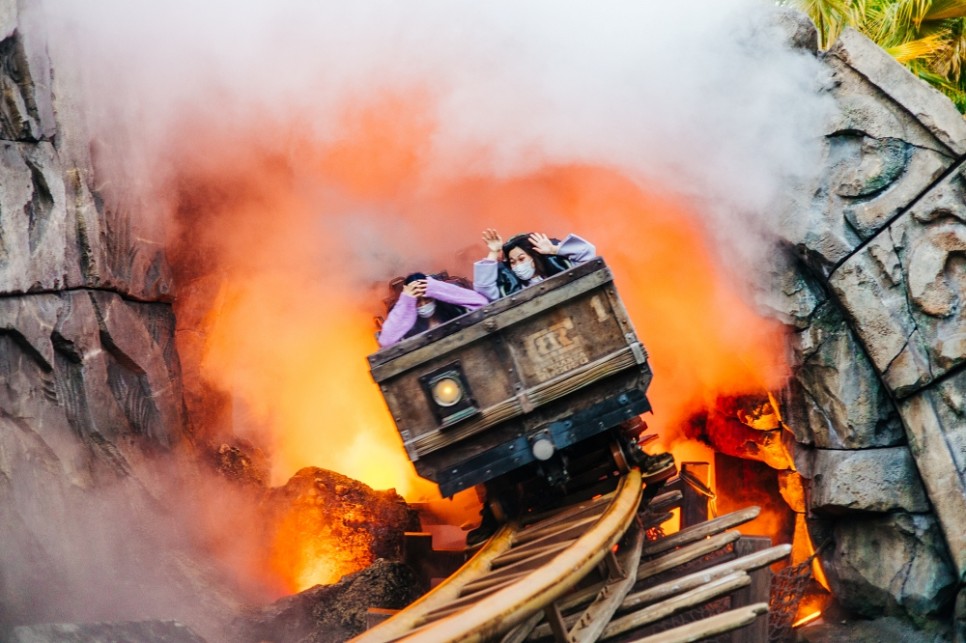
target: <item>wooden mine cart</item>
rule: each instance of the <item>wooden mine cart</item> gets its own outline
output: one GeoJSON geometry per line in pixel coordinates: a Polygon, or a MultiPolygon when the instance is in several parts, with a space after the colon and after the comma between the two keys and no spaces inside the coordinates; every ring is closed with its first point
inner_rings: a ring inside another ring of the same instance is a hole
{"type": "Polygon", "coordinates": [[[645,394],[652,377],[645,350],[639,341],[613,283],[612,273],[600,257],[368,357],[373,378],[379,385],[408,454],[420,476],[438,483],[443,497],[529,466],[558,475],[567,467],[542,466],[566,460],[599,443],[598,437],[651,408],[645,394]]]}

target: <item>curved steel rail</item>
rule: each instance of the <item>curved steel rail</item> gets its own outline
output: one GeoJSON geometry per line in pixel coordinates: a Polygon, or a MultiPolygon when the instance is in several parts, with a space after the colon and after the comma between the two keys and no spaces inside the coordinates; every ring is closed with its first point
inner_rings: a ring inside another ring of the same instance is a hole
{"type": "Polygon", "coordinates": [[[456,573],[407,609],[354,639],[357,643],[379,643],[405,637],[410,641],[481,641],[504,632],[546,607],[580,581],[610,552],[634,521],[642,496],[641,472],[633,470],[622,478],[616,490],[606,496],[579,504],[526,525],[508,524],[456,573]]]}
{"type": "Polygon", "coordinates": [[[643,497],[640,472],[631,470],[612,493],[529,519],[526,524],[508,524],[486,543],[464,566],[425,596],[383,623],[352,640],[357,643],[381,643],[402,639],[421,642],[496,641],[510,643],[551,638],[557,641],[578,642],[634,637],[636,632],[649,633],[655,626],[664,631],[641,640],[667,642],[694,640],[744,626],[768,610],[764,603],[742,607],[674,629],[660,628],[667,618],[742,589],[752,583],[749,574],[789,555],[791,545],[779,545],[724,562],[656,584],[647,580],[729,548],[741,535],[731,528],[756,518],[760,508],[751,507],[687,528],[653,542],[645,542],[643,531],[681,501],[681,492],[669,492],[648,501],[645,514],[637,515],[643,497]]]}

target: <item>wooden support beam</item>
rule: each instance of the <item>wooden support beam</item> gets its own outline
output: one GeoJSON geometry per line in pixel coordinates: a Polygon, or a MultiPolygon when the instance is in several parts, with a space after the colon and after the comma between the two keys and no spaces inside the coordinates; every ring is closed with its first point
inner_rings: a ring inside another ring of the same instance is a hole
{"type": "Polygon", "coordinates": [[[688,643],[734,630],[750,623],[759,616],[768,612],[768,603],[760,603],[755,605],[736,609],[714,616],[650,636],[638,639],[632,643],[688,643]]]}
{"type": "Polygon", "coordinates": [[[689,479],[695,480],[705,490],[710,489],[710,465],[706,462],[682,462],[680,474],[682,482],[681,529],[709,521],[708,496],[689,484],[689,479]]]}
{"type": "Polygon", "coordinates": [[[681,612],[698,606],[725,594],[738,590],[750,584],[751,580],[746,572],[738,572],[722,577],[684,593],[647,607],[612,621],[605,629],[602,636],[603,639],[620,635],[627,632],[662,620],[681,612]]]}
{"type": "Polygon", "coordinates": [[[748,571],[763,567],[788,556],[791,550],[791,545],[783,544],[768,549],[714,566],[634,593],[625,598],[622,609],[629,609],[636,606],[662,600],[670,596],[689,590],[736,571],[748,571]]]}
{"type": "Polygon", "coordinates": [[[675,551],[666,554],[659,558],[642,563],[639,567],[637,576],[639,580],[652,577],[718,550],[738,540],[741,534],[736,531],[730,531],[692,543],[675,551]]]}
{"type": "Polygon", "coordinates": [[[675,490],[658,495],[648,504],[646,513],[653,514],[658,514],[681,506],[683,495],[681,491],[675,490]]]}
{"type": "Polygon", "coordinates": [[[730,528],[747,522],[757,517],[761,511],[759,507],[753,506],[728,514],[707,522],[689,527],[646,546],[643,552],[643,556],[651,556],[688,543],[697,541],[730,528]]]}
{"type": "MultiPolygon", "coordinates": [[[[768,567],[762,567],[750,573],[751,583],[734,594],[731,607],[736,608],[769,601],[772,573],[768,567]]],[[[757,619],[748,626],[732,631],[731,637],[732,643],[768,643],[768,619],[763,617],[757,619]]],[[[735,544],[735,554],[739,557],[767,550],[771,545],[771,539],[767,537],[756,537],[742,536],[735,544]]]]}

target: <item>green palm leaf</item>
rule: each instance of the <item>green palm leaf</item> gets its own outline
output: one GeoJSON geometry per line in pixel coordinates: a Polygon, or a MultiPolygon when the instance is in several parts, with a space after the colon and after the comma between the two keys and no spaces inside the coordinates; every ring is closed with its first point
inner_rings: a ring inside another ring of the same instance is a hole
{"type": "Polygon", "coordinates": [[[793,7],[807,14],[815,23],[819,33],[819,46],[825,50],[836,40],[845,27],[851,27],[870,38],[902,64],[951,98],[961,112],[966,110],[966,85],[962,71],[966,57],[966,0],[776,0],[779,4],[793,7]]]}

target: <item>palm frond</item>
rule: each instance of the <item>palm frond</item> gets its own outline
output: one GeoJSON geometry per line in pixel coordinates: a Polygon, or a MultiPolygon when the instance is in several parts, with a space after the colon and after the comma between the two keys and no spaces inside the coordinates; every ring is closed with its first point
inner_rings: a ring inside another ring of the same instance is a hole
{"type": "Polygon", "coordinates": [[[931,0],[899,0],[896,4],[897,10],[895,16],[897,29],[908,30],[910,26],[918,29],[931,5],[931,0]]]}
{"type": "Polygon", "coordinates": [[[949,33],[935,33],[925,37],[886,48],[884,50],[901,63],[907,63],[913,60],[928,58],[934,58],[948,49],[947,37],[949,33]]]}
{"type": "Polygon", "coordinates": [[[826,49],[837,40],[844,27],[852,27],[867,36],[911,71],[949,97],[961,112],[966,111],[966,76],[962,73],[966,65],[966,0],[775,0],[779,4],[793,7],[807,14],[815,24],[819,33],[820,48],[826,49]]]}
{"type": "Polygon", "coordinates": [[[943,72],[946,77],[957,82],[962,82],[962,66],[965,59],[966,61],[966,31],[964,23],[966,20],[958,19],[959,29],[955,30],[953,37],[949,40],[950,54],[944,64],[943,72]]]}
{"type": "Polygon", "coordinates": [[[966,17],[966,0],[934,0],[925,15],[924,20],[932,21],[966,17]]]}
{"type": "Polygon", "coordinates": [[[819,33],[820,47],[825,50],[830,43],[835,41],[844,28],[854,24],[858,17],[857,8],[864,5],[865,0],[859,0],[855,2],[851,0],[779,0],[779,4],[795,8],[809,16],[815,24],[819,33]]]}
{"type": "Polygon", "coordinates": [[[966,88],[959,82],[951,82],[947,79],[939,75],[932,73],[927,70],[917,69],[912,69],[920,78],[934,87],[951,99],[962,112],[966,105],[966,88]]]}

